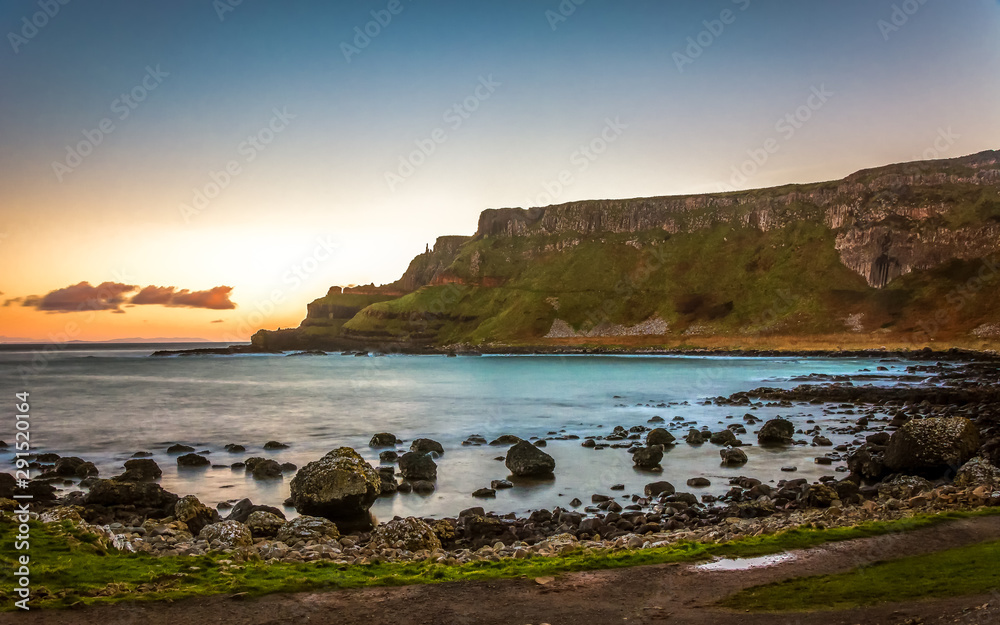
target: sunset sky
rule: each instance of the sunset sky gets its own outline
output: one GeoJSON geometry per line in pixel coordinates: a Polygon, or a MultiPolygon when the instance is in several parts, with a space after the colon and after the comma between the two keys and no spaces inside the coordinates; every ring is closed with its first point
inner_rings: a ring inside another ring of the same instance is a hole
{"type": "Polygon", "coordinates": [[[391,282],[400,276],[410,259],[441,234],[473,234],[480,210],[497,207],[545,205],[575,200],[695,193],[834,179],[869,166],[1000,149],[1000,4],[995,0],[670,0],[509,0],[489,2],[386,0],[351,2],[262,1],[8,0],[0,5],[0,264],[0,335],[34,340],[190,337],[246,341],[254,329],[297,326],[308,303],[335,285],[391,282]],[[745,164],[770,138],[780,147],[760,164],[745,164]]]}

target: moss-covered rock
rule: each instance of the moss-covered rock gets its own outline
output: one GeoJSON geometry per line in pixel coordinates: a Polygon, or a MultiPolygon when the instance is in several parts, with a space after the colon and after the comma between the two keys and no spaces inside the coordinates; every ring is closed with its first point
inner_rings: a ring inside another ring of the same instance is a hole
{"type": "Polygon", "coordinates": [[[340,535],[337,525],[325,518],[304,515],[296,518],[282,526],[276,534],[276,540],[293,547],[301,543],[312,541],[325,541],[338,539],[340,535]]]}
{"type": "Polygon", "coordinates": [[[429,524],[417,518],[409,517],[408,518],[396,519],[380,525],[376,528],[371,543],[369,547],[373,549],[390,548],[399,548],[414,552],[421,550],[431,551],[441,548],[441,542],[434,530],[429,524]]]}
{"type": "Polygon", "coordinates": [[[248,547],[253,544],[253,540],[250,530],[244,525],[236,521],[223,521],[216,523],[207,525],[200,530],[199,538],[208,542],[211,547],[218,540],[218,547],[225,548],[248,547]]]}
{"type": "Polygon", "coordinates": [[[950,467],[958,468],[974,456],[979,446],[979,432],[975,425],[969,420],[963,417],[917,419],[909,421],[897,430],[891,437],[886,450],[884,460],[886,467],[893,471],[914,471],[918,472],[940,470],[950,467]]]}
{"type": "Polygon", "coordinates": [[[369,509],[380,493],[381,479],[377,471],[352,448],[342,447],[327,453],[323,458],[309,463],[300,469],[290,483],[291,498],[296,509],[300,514],[325,517],[336,521],[347,520],[358,520],[366,516],[369,509]]]}

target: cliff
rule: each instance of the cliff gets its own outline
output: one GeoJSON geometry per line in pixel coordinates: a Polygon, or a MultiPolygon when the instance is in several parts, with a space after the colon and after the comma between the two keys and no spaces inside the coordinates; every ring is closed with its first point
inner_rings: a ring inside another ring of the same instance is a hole
{"type": "MultiPolygon", "coordinates": [[[[978,345],[1000,336],[1000,316],[995,311],[997,276],[991,259],[1000,249],[1000,153],[991,151],[956,159],[899,164],[858,172],[839,181],[717,194],[589,201],[526,209],[508,208],[484,210],[473,237],[441,237],[429,251],[416,257],[399,280],[383,287],[368,287],[370,301],[340,299],[350,294],[330,294],[309,305],[307,318],[298,330],[288,331],[297,346],[317,346],[317,326],[326,327],[326,345],[537,345],[598,344],[666,346],[717,343],[732,346],[806,337],[827,337],[834,342],[933,344],[937,341],[978,345]]],[[[259,344],[288,345],[264,332],[259,344]]]]}

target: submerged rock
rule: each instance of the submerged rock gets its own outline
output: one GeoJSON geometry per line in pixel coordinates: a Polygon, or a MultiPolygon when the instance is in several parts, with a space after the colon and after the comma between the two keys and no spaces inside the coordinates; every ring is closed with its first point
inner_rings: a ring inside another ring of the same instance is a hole
{"type": "Polygon", "coordinates": [[[551,475],[555,467],[555,460],[549,455],[526,441],[520,441],[508,450],[505,460],[505,466],[517,477],[537,477],[551,475]]]}

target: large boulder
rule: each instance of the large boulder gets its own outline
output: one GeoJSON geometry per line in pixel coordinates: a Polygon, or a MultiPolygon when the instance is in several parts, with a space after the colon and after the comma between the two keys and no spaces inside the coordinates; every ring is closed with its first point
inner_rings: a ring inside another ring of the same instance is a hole
{"type": "Polygon", "coordinates": [[[674,445],[676,440],[674,436],[670,432],[663,428],[655,428],[647,433],[646,438],[646,442],[647,446],[655,446],[653,445],[667,446],[674,445]]]}
{"type": "Polygon", "coordinates": [[[323,458],[309,463],[302,467],[290,482],[290,493],[294,507],[300,514],[323,517],[340,521],[361,521],[368,517],[368,511],[379,495],[381,480],[377,471],[352,448],[341,447],[326,454],[323,458]]]}
{"type": "Polygon", "coordinates": [[[435,480],[437,476],[437,466],[430,454],[414,452],[408,452],[399,458],[399,467],[400,473],[405,479],[414,480],[435,480]]]}
{"type": "Polygon", "coordinates": [[[296,518],[281,527],[274,538],[292,547],[298,544],[315,540],[323,542],[340,538],[339,530],[335,524],[324,518],[303,515],[296,518]]]}
{"type": "Polygon", "coordinates": [[[648,447],[644,447],[635,451],[632,457],[635,466],[645,469],[652,469],[658,467],[663,457],[663,449],[658,445],[648,447]]]}
{"type": "Polygon", "coordinates": [[[973,488],[984,485],[992,488],[1000,484],[1000,469],[993,465],[983,458],[977,457],[970,460],[957,470],[954,480],[954,485],[961,488],[973,488]]]}
{"type": "Polygon", "coordinates": [[[188,495],[179,499],[174,507],[174,516],[177,520],[185,523],[193,535],[199,535],[200,531],[208,525],[219,521],[220,517],[217,511],[204,505],[195,495],[188,495]]]}
{"type": "Polygon", "coordinates": [[[113,480],[127,482],[135,482],[152,481],[162,476],[162,471],[155,461],[151,459],[146,458],[142,459],[131,459],[124,462],[125,470],[122,474],[112,478],[113,480]]]}
{"type": "Polygon", "coordinates": [[[506,467],[516,476],[521,477],[544,476],[551,475],[555,467],[555,460],[549,455],[526,441],[521,441],[508,449],[505,461],[506,467]]]}
{"type": "Polygon", "coordinates": [[[757,435],[759,445],[784,445],[793,443],[793,436],[795,432],[794,426],[790,421],[780,418],[776,418],[767,421],[761,428],[757,435]]]}
{"type": "Polygon", "coordinates": [[[87,504],[109,506],[130,505],[142,509],[172,509],[178,500],[178,496],[163,489],[159,484],[147,482],[124,482],[113,480],[98,479],[94,481],[84,499],[87,504]]]}
{"type": "Polygon", "coordinates": [[[253,543],[253,538],[249,529],[239,522],[227,520],[207,525],[200,530],[199,538],[208,542],[210,546],[226,549],[241,547],[250,547],[253,543]],[[212,544],[218,541],[217,545],[212,544]]]}
{"type": "Polygon", "coordinates": [[[443,454],[444,452],[442,445],[438,442],[431,439],[423,438],[419,438],[414,440],[411,444],[410,451],[418,453],[433,453],[443,454]]]}
{"type": "Polygon", "coordinates": [[[404,549],[413,552],[424,550],[433,551],[442,547],[441,542],[430,525],[419,519],[411,517],[391,520],[387,523],[379,525],[375,530],[369,548],[373,549],[392,548],[404,549]]]}
{"type": "Polygon", "coordinates": [[[975,425],[969,420],[963,417],[911,419],[891,435],[884,458],[885,466],[893,471],[936,472],[951,467],[957,468],[972,458],[979,447],[979,432],[975,425]]]}
{"type": "Polygon", "coordinates": [[[722,465],[732,467],[741,466],[747,463],[748,458],[745,452],[738,448],[728,448],[720,450],[720,455],[722,459],[722,465]]]}
{"type": "Polygon", "coordinates": [[[286,523],[285,519],[273,513],[261,510],[250,513],[245,523],[246,527],[254,538],[270,538],[276,536],[279,531],[286,523]]]}

